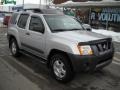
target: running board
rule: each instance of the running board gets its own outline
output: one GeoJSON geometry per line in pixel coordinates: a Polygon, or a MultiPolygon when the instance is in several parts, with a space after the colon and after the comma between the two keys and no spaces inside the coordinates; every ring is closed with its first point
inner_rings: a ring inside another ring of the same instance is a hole
{"type": "Polygon", "coordinates": [[[35,60],[41,63],[46,64],[47,64],[47,60],[44,59],[35,55],[34,55],[31,53],[24,50],[20,50],[20,53],[24,54],[26,56],[30,57],[35,60]]]}

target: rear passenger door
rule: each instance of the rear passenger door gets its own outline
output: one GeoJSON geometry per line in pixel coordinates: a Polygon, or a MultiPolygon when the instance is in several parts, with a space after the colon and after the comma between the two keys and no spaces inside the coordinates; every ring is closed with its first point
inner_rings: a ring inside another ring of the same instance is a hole
{"type": "Polygon", "coordinates": [[[26,42],[27,40],[28,42],[27,29],[26,29],[28,18],[29,18],[29,14],[21,14],[19,17],[17,25],[18,33],[19,31],[19,36],[22,48],[23,48],[23,46],[26,42]]]}

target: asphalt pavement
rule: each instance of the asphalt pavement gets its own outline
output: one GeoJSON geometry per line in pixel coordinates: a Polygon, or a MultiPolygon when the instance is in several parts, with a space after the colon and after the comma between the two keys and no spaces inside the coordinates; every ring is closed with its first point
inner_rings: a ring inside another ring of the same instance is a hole
{"type": "Polygon", "coordinates": [[[120,43],[114,43],[115,45],[115,56],[113,61],[109,66],[105,67],[102,71],[98,71],[91,73],[86,72],[82,72],[78,74],[76,74],[75,78],[70,83],[64,84],[59,83],[51,77],[49,72],[45,65],[36,60],[35,60],[31,57],[27,55],[23,55],[18,58],[15,58],[11,56],[8,46],[8,44],[6,36],[6,28],[0,28],[0,90],[120,90],[120,43]]]}

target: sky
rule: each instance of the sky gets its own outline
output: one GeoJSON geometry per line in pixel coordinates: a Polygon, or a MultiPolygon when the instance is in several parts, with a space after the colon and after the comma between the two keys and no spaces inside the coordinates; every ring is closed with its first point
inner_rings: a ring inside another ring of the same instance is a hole
{"type": "MultiPolygon", "coordinates": [[[[25,4],[32,3],[32,4],[36,4],[40,3],[40,0],[24,0],[25,4]]],[[[16,4],[18,5],[23,3],[23,0],[16,0],[16,4]]],[[[41,3],[44,4],[45,4],[45,1],[47,0],[41,0],[41,3]]],[[[1,0],[0,1],[1,3],[1,0]]]]}
{"type": "MultiPolygon", "coordinates": [[[[25,3],[29,3],[36,4],[40,3],[40,0],[24,0],[25,3]]],[[[23,2],[23,0],[16,0],[16,4],[22,4],[23,2]]],[[[41,3],[44,3],[45,1],[46,0],[41,0],[41,3]]]]}

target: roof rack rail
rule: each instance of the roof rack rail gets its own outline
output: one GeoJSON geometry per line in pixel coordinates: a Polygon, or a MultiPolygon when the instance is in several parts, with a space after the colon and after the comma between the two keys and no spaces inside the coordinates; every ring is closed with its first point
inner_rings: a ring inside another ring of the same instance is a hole
{"type": "Polygon", "coordinates": [[[35,8],[28,8],[30,9],[25,9],[22,11],[29,12],[37,13],[44,14],[64,14],[63,11],[61,11],[57,9],[53,9],[49,8],[45,9],[35,8]]]}
{"type": "Polygon", "coordinates": [[[37,8],[32,9],[32,8],[28,9],[24,9],[23,11],[36,13],[40,13],[43,14],[42,10],[37,8]]]}

